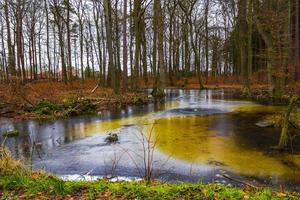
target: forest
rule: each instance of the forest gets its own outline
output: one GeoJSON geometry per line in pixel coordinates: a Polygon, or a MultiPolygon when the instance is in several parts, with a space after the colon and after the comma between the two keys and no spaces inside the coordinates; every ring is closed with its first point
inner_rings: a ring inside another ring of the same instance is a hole
{"type": "Polygon", "coordinates": [[[265,199],[300,199],[300,13],[299,0],[0,0],[0,199],[60,198],[65,199],[265,199]],[[122,181],[113,182],[115,178],[122,181]],[[49,192],[46,187],[52,188],[49,192]]]}
{"type": "Polygon", "coordinates": [[[83,81],[91,78],[97,80],[99,86],[110,87],[117,93],[127,89],[136,90],[142,87],[162,88],[175,85],[181,79],[186,86],[191,77],[196,78],[199,85],[198,89],[203,89],[209,81],[218,84],[219,80],[237,80],[237,84],[242,84],[244,93],[251,93],[251,85],[259,83],[268,85],[271,95],[275,97],[282,95],[285,86],[298,81],[300,76],[299,57],[299,6],[297,1],[273,0],[269,1],[243,0],[238,1],[232,0],[222,1],[218,0],[154,1],[141,0],[131,1],[92,1],[53,0],[49,1],[3,0],[1,4],[1,37],[1,83],[9,83],[17,80],[24,83],[42,79],[50,81],[62,81],[67,84],[79,79],[83,81]]]}

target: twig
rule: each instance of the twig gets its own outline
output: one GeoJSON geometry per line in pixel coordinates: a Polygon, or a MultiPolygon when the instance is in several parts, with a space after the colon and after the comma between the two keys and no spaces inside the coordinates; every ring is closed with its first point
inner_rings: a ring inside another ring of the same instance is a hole
{"type": "Polygon", "coordinates": [[[221,174],[221,176],[235,182],[240,183],[253,188],[257,188],[257,187],[249,183],[244,182],[240,180],[238,180],[228,176],[229,175],[221,174]]]}
{"type": "Polygon", "coordinates": [[[99,85],[98,83],[91,92],[92,93],[93,93],[98,89],[99,85]]]}

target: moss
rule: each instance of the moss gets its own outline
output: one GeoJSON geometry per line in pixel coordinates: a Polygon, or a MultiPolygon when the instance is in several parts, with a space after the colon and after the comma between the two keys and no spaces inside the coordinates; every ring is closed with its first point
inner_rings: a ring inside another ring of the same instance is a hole
{"type": "Polygon", "coordinates": [[[27,111],[37,114],[38,116],[45,117],[50,119],[54,119],[60,117],[65,117],[76,116],[81,115],[96,114],[96,105],[91,100],[83,98],[78,98],[67,101],[66,101],[61,104],[47,101],[42,101],[35,105],[27,111]]]}
{"type": "Polygon", "coordinates": [[[274,115],[269,115],[265,116],[261,122],[259,123],[268,124],[268,127],[273,127],[280,128],[282,124],[282,115],[280,114],[272,114],[274,115]]]}
{"type": "Polygon", "coordinates": [[[154,98],[155,99],[160,99],[164,98],[166,94],[165,94],[164,90],[159,88],[155,88],[151,93],[151,94],[154,98]]]}
{"type": "MultiPolygon", "coordinates": [[[[264,123],[269,125],[271,127],[281,128],[283,121],[283,115],[285,111],[283,110],[284,111],[279,110],[281,111],[274,114],[266,115],[260,122],[260,123],[264,123]]],[[[295,108],[292,112],[289,119],[290,123],[291,123],[298,128],[300,128],[300,110],[299,108],[295,108]]]]}
{"type": "Polygon", "coordinates": [[[86,115],[89,114],[94,114],[98,113],[96,111],[97,107],[95,103],[92,102],[92,100],[83,98],[77,98],[65,105],[67,107],[65,115],[68,116],[86,115]]]}
{"type": "Polygon", "coordinates": [[[106,137],[105,142],[110,143],[115,143],[119,141],[119,139],[118,135],[114,133],[111,133],[106,137]]]}
{"type": "Polygon", "coordinates": [[[61,111],[63,108],[63,106],[59,104],[54,103],[47,101],[42,101],[38,103],[30,109],[30,111],[40,115],[52,115],[56,112],[61,111]]]}
{"type": "Polygon", "coordinates": [[[136,96],[134,96],[132,101],[134,105],[141,105],[145,104],[144,100],[140,97],[136,96]]]}
{"type": "Polygon", "coordinates": [[[3,132],[3,136],[9,138],[14,137],[18,137],[20,133],[19,130],[10,130],[12,131],[8,131],[4,133],[3,132]]]}
{"type": "Polygon", "coordinates": [[[291,123],[292,123],[299,128],[300,128],[300,108],[299,105],[297,109],[293,109],[295,110],[291,113],[290,119],[291,123]]]}

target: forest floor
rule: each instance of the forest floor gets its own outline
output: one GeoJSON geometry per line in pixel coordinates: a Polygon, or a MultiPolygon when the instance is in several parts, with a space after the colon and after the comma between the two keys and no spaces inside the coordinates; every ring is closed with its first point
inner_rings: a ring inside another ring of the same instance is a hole
{"type": "Polygon", "coordinates": [[[124,181],[120,182],[113,182],[106,180],[90,181],[65,181],[53,175],[40,171],[33,172],[25,168],[20,162],[13,159],[5,149],[0,147],[0,200],[13,199],[66,199],[68,200],[79,199],[154,199],[160,200],[161,199],[211,199],[215,200],[222,199],[240,199],[244,200],[255,199],[259,200],[264,199],[287,199],[292,200],[300,199],[300,194],[296,192],[290,192],[282,188],[278,191],[268,188],[260,188],[248,186],[242,187],[234,187],[216,183],[206,184],[200,183],[165,183],[157,181],[150,182],[149,184],[143,181],[138,181],[128,182],[124,181]]]}
{"type": "MultiPolygon", "coordinates": [[[[100,87],[96,90],[92,92],[97,84],[95,80],[85,80],[83,84],[79,79],[67,85],[61,82],[55,82],[47,80],[41,80],[25,84],[17,83],[9,85],[0,84],[0,117],[10,118],[17,121],[22,120],[34,119],[43,120],[48,120],[79,115],[92,114],[98,114],[105,110],[117,109],[131,105],[142,105],[151,102],[147,94],[143,92],[123,92],[117,96],[111,89],[100,87]]],[[[243,97],[242,86],[238,77],[220,77],[217,79],[210,78],[205,86],[206,89],[224,89],[229,98],[242,99],[248,99],[265,103],[272,103],[268,90],[268,86],[265,82],[254,79],[251,86],[251,96],[243,97]]],[[[189,78],[186,80],[182,78],[167,86],[167,88],[180,89],[199,89],[198,78],[189,78]]],[[[283,90],[284,94],[277,102],[287,104],[291,95],[300,94],[300,82],[288,84],[283,90]]],[[[150,80],[147,85],[140,81],[141,88],[152,88],[150,80]]]]}
{"type": "Polygon", "coordinates": [[[147,104],[149,100],[147,95],[142,92],[126,92],[118,95],[114,94],[111,89],[99,87],[93,93],[92,91],[97,84],[95,80],[87,80],[83,83],[80,81],[75,81],[67,85],[61,82],[38,81],[26,84],[0,85],[0,117],[6,117],[15,120],[23,120],[32,119],[47,120],[73,116],[91,114],[98,114],[105,110],[108,110],[120,108],[130,105],[136,105],[147,104]]]}

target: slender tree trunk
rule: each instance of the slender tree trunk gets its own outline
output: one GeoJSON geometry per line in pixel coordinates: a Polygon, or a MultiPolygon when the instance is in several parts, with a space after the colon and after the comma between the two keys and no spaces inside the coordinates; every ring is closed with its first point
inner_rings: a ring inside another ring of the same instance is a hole
{"type": "Polygon", "coordinates": [[[148,82],[147,65],[147,53],[146,36],[146,32],[145,27],[146,29],[145,25],[146,27],[144,20],[144,18],[141,23],[142,23],[141,26],[141,32],[142,38],[141,42],[143,50],[142,53],[143,72],[143,77],[145,85],[148,86],[148,82]]]}
{"type": "Polygon", "coordinates": [[[63,33],[62,27],[58,27],[59,40],[60,52],[61,58],[62,74],[62,79],[65,84],[67,84],[68,80],[67,78],[67,74],[65,58],[65,46],[64,42],[63,33]]]}
{"type": "Polygon", "coordinates": [[[102,64],[103,68],[103,76],[102,74],[103,78],[102,77],[103,81],[103,86],[107,86],[106,71],[107,61],[106,63],[107,58],[106,60],[107,53],[106,50],[106,46],[104,36],[105,38],[104,29],[103,16],[101,16],[101,33],[103,52],[103,66],[102,64]]]}
{"type": "Polygon", "coordinates": [[[83,54],[84,41],[83,30],[83,23],[81,19],[79,22],[80,42],[80,58],[81,74],[81,79],[83,83],[85,77],[84,74],[84,69],[83,54]]]}
{"type": "Polygon", "coordinates": [[[209,71],[209,36],[208,23],[209,7],[209,0],[206,0],[205,7],[205,58],[206,74],[206,84],[208,83],[209,71]]]}
{"type": "Polygon", "coordinates": [[[70,4],[70,0],[65,0],[67,8],[67,18],[66,22],[67,32],[67,39],[68,55],[68,72],[69,80],[71,83],[73,75],[72,74],[72,58],[71,41],[71,35],[70,20],[71,22],[70,15],[71,6],[70,4]]]}
{"type": "Polygon", "coordinates": [[[48,14],[49,15],[47,2],[48,1],[44,0],[45,13],[46,19],[46,42],[47,48],[46,46],[47,51],[48,67],[48,77],[52,77],[51,72],[52,74],[51,69],[51,63],[50,46],[49,25],[49,18],[48,14]]]}
{"type": "Polygon", "coordinates": [[[134,0],[134,9],[133,13],[134,17],[134,21],[135,39],[135,54],[134,59],[135,57],[134,67],[132,77],[133,75],[133,90],[137,90],[138,86],[139,72],[140,63],[141,41],[141,31],[140,33],[141,27],[141,1],[139,0],[134,0]]]}
{"type": "Polygon", "coordinates": [[[4,11],[6,23],[7,33],[7,39],[8,57],[8,69],[10,76],[16,76],[15,60],[14,53],[14,48],[12,42],[10,26],[9,15],[8,1],[6,0],[4,6],[4,11]]]}
{"type": "Polygon", "coordinates": [[[295,38],[294,42],[295,46],[295,78],[294,76],[295,81],[296,81],[300,80],[300,33],[299,35],[300,27],[300,16],[299,12],[300,9],[299,4],[299,0],[294,0],[294,7],[295,13],[294,11],[295,19],[295,27],[294,25],[295,31],[295,38]]]}
{"type": "Polygon", "coordinates": [[[116,76],[115,80],[116,88],[118,88],[120,87],[121,69],[121,65],[120,56],[121,58],[120,49],[120,44],[119,27],[118,9],[118,1],[116,1],[115,4],[115,11],[114,9],[115,17],[114,15],[115,21],[115,37],[116,37],[114,41],[115,41],[115,57],[116,55],[115,64],[115,76],[116,76]]]}
{"type": "Polygon", "coordinates": [[[127,90],[128,84],[127,75],[128,77],[128,69],[127,65],[128,65],[127,42],[127,0],[124,0],[123,4],[123,87],[126,91],[127,90]]]}

